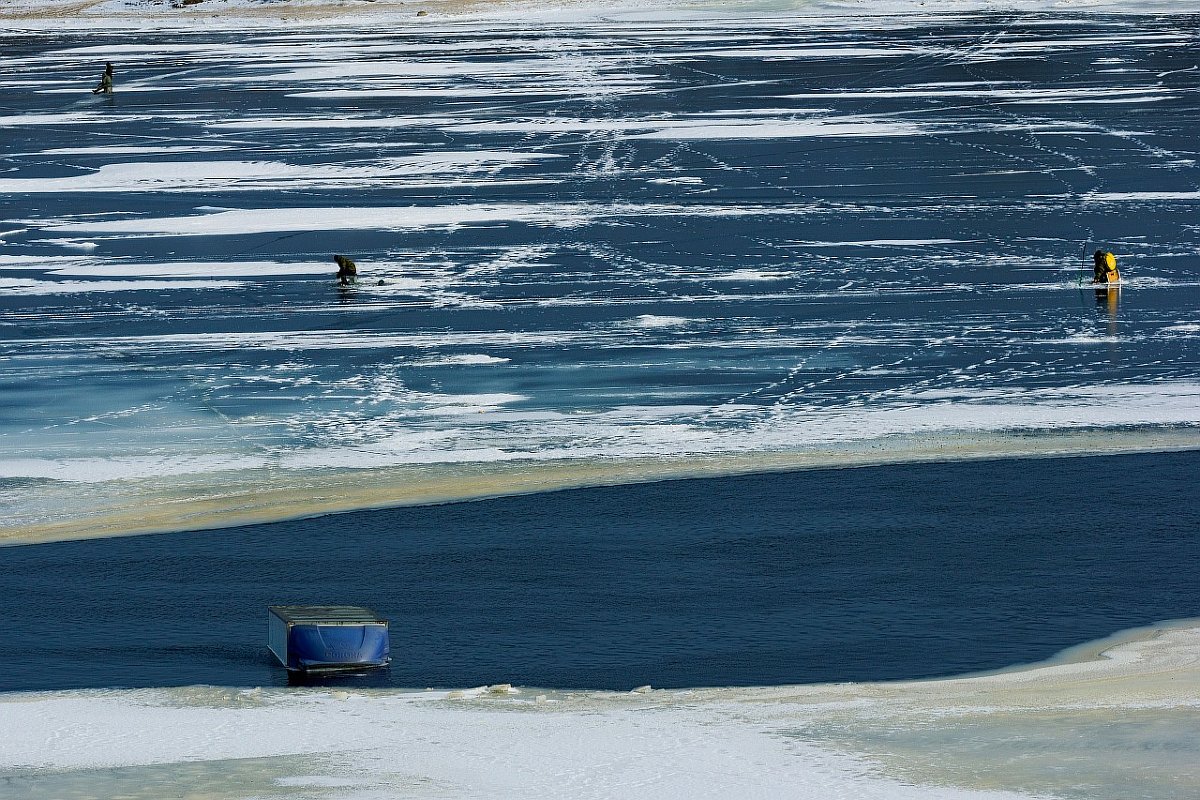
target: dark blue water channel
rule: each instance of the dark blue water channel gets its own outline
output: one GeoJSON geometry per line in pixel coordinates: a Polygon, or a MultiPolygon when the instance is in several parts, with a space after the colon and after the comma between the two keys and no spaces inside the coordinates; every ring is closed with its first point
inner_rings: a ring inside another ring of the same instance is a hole
{"type": "Polygon", "coordinates": [[[353,682],[406,687],[478,685],[493,682],[568,688],[760,684],[928,677],[1001,667],[1048,657],[1062,648],[1151,621],[1200,615],[1200,508],[1195,491],[1200,454],[1167,454],[912,465],[689,480],[561,492],[440,506],[351,513],[316,519],[201,532],[15,547],[0,550],[3,609],[0,690],[191,684],[270,685],[288,682],[265,648],[268,603],[348,603],[368,605],[391,619],[394,661],[388,670],[353,682]]]}

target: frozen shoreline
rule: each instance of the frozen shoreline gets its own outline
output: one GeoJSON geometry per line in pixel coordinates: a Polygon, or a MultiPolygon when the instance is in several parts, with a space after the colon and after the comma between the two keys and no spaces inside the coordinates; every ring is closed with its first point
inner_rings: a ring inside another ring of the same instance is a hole
{"type": "Polygon", "coordinates": [[[52,29],[72,28],[93,29],[97,23],[113,28],[158,29],[207,29],[250,26],[256,27],[337,26],[369,23],[396,26],[496,20],[562,22],[623,19],[747,18],[797,17],[814,18],[845,25],[869,19],[877,23],[893,17],[897,24],[906,24],[914,17],[1015,13],[1063,15],[1116,14],[1146,15],[1195,13],[1194,5],[1184,0],[1150,0],[1137,4],[1116,0],[887,0],[878,3],[865,0],[659,0],[650,4],[588,0],[497,0],[287,0],[205,0],[186,6],[151,1],[85,0],[66,4],[49,0],[0,0],[0,28],[52,29]]]}
{"type": "Polygon", "coordinates": [[[1143,797],[1182,797],[1200,789],[1200,772],[1190,762],[1196,748],[1194,687],[1200,679],[1200,620],[1184,620],[1131,631],[1069,651],[1053,661],[995,674],[918,682],[606,692],[511,689],[504,685],[452,691],[189,688],[25,693],[0,696],[0,718],[6,730],[23,732],[0,747],[0,770],[20,797],[73,796],[82,790],[145,797],[203,785],[208,797],[264,796],[306,790],[305,797],[378,798],[403,790],[407,796],[561,796],[566,786],[574,797],[693,797],[697,796],[826,797],[845,791],[862,798],[1010,798],[1087,793],[1088,798],[1122,798],[1134,786],[1143,797]]]}
{"type": "Polygon", "coordinates": [[[219,528],[322,516],[339,512],[440,504],[576,488],[611,486],[664,480],[817,469],[834,469],[928,462],[1189,451],[1200,450],[1200,433],[1190,427],[1144,431],[1098,430],[887,437],[782,452],[678,458],[560,459],[394,466],[374,469],[313,470],[249,469],[217,476],[207,473],[136,480],[118,479],[84,484],[66,481],[36,484],[27,489],[47,498],[41,519],[22,518],[16,509],[0,529],[0,546],[219,528]]]}

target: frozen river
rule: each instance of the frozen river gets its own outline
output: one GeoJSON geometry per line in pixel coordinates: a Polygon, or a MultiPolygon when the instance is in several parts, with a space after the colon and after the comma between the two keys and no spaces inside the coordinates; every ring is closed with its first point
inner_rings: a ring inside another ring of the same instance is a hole
{"type": "Polygon", "coordinates": [[[413,476],[491,475],[489,487],[442,487],[440,496],[503,493],[506,473],[540,461],[595,470],[571,484],[610,479],[631,460],[746,459],[891,448],[895,443],[1070,433],[1092,438],[1162,436],[1193,445],[1200,416],[1200,254],[1196,30],[1187,17],[1066,19],[1029,15],[844,23],[756,20],[517,25],[442,24],[397,31],[366,29],[89,33],[3,33],[0,126],[0,473],[10,535],[75,535],[103,510],[109,532],[162,514],[162,528],[218,523],[236,493],[280,492],[260,509],[262,518],[287,516],[289,504],[331,479],[383,487],[347,505],[385,504],[413,476]],[[1117,253],[1125,287],[1099,296],[1079,284],[1097,247],[1117,253]],[[359,263],[359,286],[339,292],[331,256],[342,253],[359,263]],[[90,95],[106,59],[116,65],[116,95],[90,95]]]}
{"type": "Polygon", "coordinates": [[[1197,795],[1196,621],[1129,634],[1036,669],[967,679],[851,684],[1012,665],[1120,628],[1197,613],[1195,465],[1200,408],[1200,224],[1198,18],[1011,15],[960,17],[458,22],[362,26],[148,29],[0,30],[0,542],[204,527],[360,508],[701,473],[723,477],[364,513],[168,536],[2,548],[5,638],[0,781],[13,797],[433,797],[750,797],[975,800],[1177,798],[1197,795]],[[373,603],[393,619],[395,662],[369,686],[291,688],[262,650],[263,605],[283,600],[373,603]],[[1152,449],[1188,452],[726,477],[757,469],[1152,449]],[[1098,294],[1082,281],[1094,248],[1117,253],[1124,286],[1098,294]],[[332,255],[356,259],[360,284],[338,290],[332,255]],[[116,95],[91,96],[106,59],[115,63],[116,95]]]}

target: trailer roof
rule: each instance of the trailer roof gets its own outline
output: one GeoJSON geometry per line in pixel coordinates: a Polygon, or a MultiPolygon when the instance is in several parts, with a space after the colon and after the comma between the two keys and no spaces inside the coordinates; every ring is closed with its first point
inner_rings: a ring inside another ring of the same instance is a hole
{"type": "Polygon", "coordinates": [[[268,611],[286,622],[304,624],[384,624],[388,621],[369,609],[363,607],[342,605],[316,606],[282,605],[268,607],[268,611]]]}

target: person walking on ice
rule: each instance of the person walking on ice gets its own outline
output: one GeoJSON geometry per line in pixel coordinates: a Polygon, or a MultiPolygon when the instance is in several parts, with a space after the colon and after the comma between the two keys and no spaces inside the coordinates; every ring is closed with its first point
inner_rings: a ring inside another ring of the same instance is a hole
{"type": "Polygon", "coordinates": [[[106,66],[99,85],[93,90],[93,94],[101,94],[99,93],[109,94],[113,94],[113,67],[111,62],[106,62],[106,66]]]}

